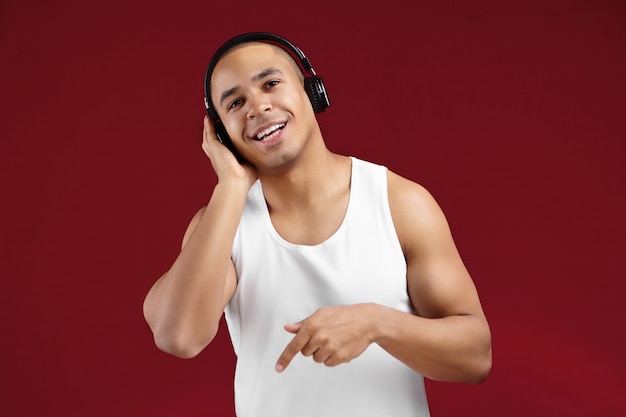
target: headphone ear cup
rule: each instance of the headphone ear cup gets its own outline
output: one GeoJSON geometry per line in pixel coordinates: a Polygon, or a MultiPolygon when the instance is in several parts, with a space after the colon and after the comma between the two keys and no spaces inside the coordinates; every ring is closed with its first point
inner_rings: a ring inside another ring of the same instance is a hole
{"type": "Polygon", "coordinates": [[[218,140],[223,144],[229,145],[228,144],[232,143],[224,126],[220,121],[216,121],[218,122],[214,122],[215,132],[216,135],[218,140]]]}
{"type": "MultiPolygon", "coordinates": [[[[208,115],[210,120],[214,121],[219,120],[219,117],[217,113],[213,107],[211,107],[207,104],[205,104],[207,112],[208,115]]],[[[205,98],[205,103],[207,103],[206,99],[205,98]]]]}
{"type": "Polygon", "coordinates": [[[313,109],[315,113],[319,113],[324,112],[326,108],[330,106],[330,102],[324,85],[322,77],[313,76],[305,78],[304,83],[305,89],[308,96],[311,102],[313,109]]]}

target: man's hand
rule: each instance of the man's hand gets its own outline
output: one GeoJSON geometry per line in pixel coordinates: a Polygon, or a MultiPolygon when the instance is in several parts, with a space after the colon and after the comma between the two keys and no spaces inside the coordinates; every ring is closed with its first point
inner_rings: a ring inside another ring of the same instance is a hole
{"type": "Polygon", "coordinates": [[[314,314],[299,322],[285,325],[285,331],[296,334],[278,359],[276,366],[276,371],[281,372],[287,367],[295,355],[300,352],[306,357],[312,356],[316,362],[323,363],[327,366],[333,366],[349,362],[360,355],[374,340],[376,318],[374,314],[375,304],[358,304],[354,305],[331,306],[319,309],[314,314]]]}
{"type": "Polygon", "coordinates": [[[202,147],[205,153],[209,158],[213,168],[220,180],[228,178],[235,178],[239,179],[246,178],[251,186],[257,178],[255,168],[248,164],[240,164],[232,152],[217,139],[213,123],[206,115],[204,119],[203,138],[202,147]]]}

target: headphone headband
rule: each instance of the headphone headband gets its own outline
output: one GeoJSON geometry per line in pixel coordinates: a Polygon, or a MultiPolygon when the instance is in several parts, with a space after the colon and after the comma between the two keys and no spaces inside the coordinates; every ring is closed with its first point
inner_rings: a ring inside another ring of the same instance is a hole
{"type": "Polygon", "coordinates": [[[251,32],[236,36],[227,41],[216,51],[211,60],[205,74],[204,86],[205,102],[205,106],[210,119],[214,121],[220,120],[211,99],[210,83],[212,74],[215,67],[223,55],[234,47],[240,44],[256,41],[273,44],[280,46],[297,59],[305,73],[310,74],[305,81],[305,87],[314,107],[314,112],[323,112],[330,104],[321,78],[317,76],[310,62],[301,49],[296,46],[286,39],[276,34],[265,32],[251,32]]]}

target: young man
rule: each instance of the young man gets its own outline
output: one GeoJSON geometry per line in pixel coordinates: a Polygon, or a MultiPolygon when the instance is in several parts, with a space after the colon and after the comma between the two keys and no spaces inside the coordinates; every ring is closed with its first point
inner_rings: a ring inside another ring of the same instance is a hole
{"type": "Polygon", "coordinates": [[[433,198],[423,187],[381,166],[331,152],[325,145],[299,66],[283,47],[260,40],[235,45],[220,56],[209,77],[209,99],[239,154],[248,162],[241,164],[216,137],[213,120],[204,119],[203,148],[219,178],[208,203],[193,218],[183,238],[182,250],[173,265],[151,288],[144,302],[144,313],[160,349],[185,359],[195,356],[212,341],[224,311],[237,358],[235,384],[237,416],[395,416],[429,416],[423,378],[480,384],[491,370],[491,335],[475,286],[459,255],[444,215],[433,198]]]}

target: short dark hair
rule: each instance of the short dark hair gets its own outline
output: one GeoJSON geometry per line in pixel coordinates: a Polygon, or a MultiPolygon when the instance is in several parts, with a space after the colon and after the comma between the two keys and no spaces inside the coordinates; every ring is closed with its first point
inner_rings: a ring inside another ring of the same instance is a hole
{"type": "Polygon", "coordinates": [[[227,55],[234,51],[243,47],[248,46],[254,44],[263,44],[268,45],[274,49],[274,51],[286,58],[289,62],[293,68],[298,78],[303,85],[304,83],[304,75],[302,69],[291,54],[283,48],[278,45],[273,44],[268,42],[254,40],[237,44],[232,47],[223,53],[216,63],[215,66],[227,55]]]}

